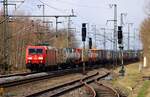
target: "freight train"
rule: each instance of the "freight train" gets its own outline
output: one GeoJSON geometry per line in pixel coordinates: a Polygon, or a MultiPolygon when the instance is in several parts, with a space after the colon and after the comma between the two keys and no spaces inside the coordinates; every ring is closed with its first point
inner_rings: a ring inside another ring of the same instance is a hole
{"type": "MultiPolygon", "coordinates": [[[[119,52],[114,52],[113,50],[109,50],[91,49],[85,49],[84,52],[84,59],[82,55],[83,50],[80,48],[57,48],[49,46],[27,46],[26,51],[26,67],[32,71],[43,71],[47,69],[53,70],[57,68],[62,68],[60,69],[78,67],[82,66],[82,63],[85,62],[86,66],[90,65],[99,64],[112,63],[114,58],[114,53],[115,55],[116,60],[120,60],[120,56],[119,52]],[[85,60],[83,62],[82,58],[83,59],[85,60]]],[[[138,61],[140,58],[140,52],[139,50],[133,51],[135,50],[125,50],[127,51],[123,51],[123,57],[124,61],[138,61]]]]}

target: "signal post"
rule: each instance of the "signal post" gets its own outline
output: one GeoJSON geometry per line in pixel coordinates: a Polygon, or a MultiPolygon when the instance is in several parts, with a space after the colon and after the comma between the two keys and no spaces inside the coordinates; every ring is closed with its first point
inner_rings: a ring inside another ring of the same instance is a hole
{"type": "Polygon", "coordinates": [[[124,64],[123,59],[123,37],[122,30],[122,26],[118,26],[118,44],[119,44],[121,59],[120,57],[121,63],[121,70],[119,72],[121,76],[124,76],[125,72],[124,64]]]}
{"type": "Polygon", "coordinates": [[[83,74],[86,74],[85,69],[85,48],[86,34],[86,23],[82,23],[82,40],[83,44],[82,55],[83,69],[82,73],[83,71],[83,74]]]}

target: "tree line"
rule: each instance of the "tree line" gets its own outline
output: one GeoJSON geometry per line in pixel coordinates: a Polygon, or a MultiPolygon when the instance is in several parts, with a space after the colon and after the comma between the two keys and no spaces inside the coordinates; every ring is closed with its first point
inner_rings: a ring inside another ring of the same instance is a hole
{"type": "MultiPolygon", "coordinates": [[[[67,40],[68,38],[70,46],[68,47],[76,47],[77,45],[78,44],[73,44],[73,40],[71,39],[76,39],[72,31],[69,31],[69,37],[67,38],[67,33],[68,29],[67,28],[59,29],[57,33],[55,32],[55,28],[51,28],[47,25],[49,24],[43,24],[43,21],[38,19],[37,20],[33,20],[30,18],[12,18],[8,20],[7,30],[9,31],[10,37],[8,38],[9,40],[9,48],[10,46],[9,52],[9,56],[10,58],[8,66],[7,67],[5,63],[4,65],[4,61],[5,59],[3,55],[4,51],[4,45],[7,45],[5,44],[4,43],[4,23],[1,23],[0,26],[0,54],[0,70],[3,71],[4,71],[9,68],[11,70],[17,70],[17,69],[21,70],[25,69],[25,50],[28,45],[37,45],[40,43],[46,43],[50,45],[51,46],[58,48],[63,48],[67,47],[67,40]]],[[[5,17],[1,16],[0,16],[0,21],[3,21],[5,17]]]]}
{"type": "Polygon", "coordinates": [[[140,29],[140,34],[143,46],[143,54],[146,58],[147,59],[147,63],[148,67],[150,67],[150,65],[148,65],[149,62],[150,64],[150,1],[146,2],[146,4],[145,11],[147,16],[143,21],[141,24],[140,29]]]}

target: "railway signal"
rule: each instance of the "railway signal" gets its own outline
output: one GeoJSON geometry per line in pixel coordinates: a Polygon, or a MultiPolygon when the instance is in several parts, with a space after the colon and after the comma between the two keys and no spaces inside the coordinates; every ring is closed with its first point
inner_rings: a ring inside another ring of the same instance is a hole
{"type": "Polygon", "coordinates": [[[122,26],[118,26],[118,44],[122,44],[123,35],[122,34],[122,26]]]}
{"type": "Polygon", "coordinates": [[[85,47],[86,35],[86,23],[82,23],[82,38],[83,46],[82,53],[83,51],[82,55],[83,67],[83,74],[87,73],[85,71],[85,47]]]}
{"type": "Polygon", "coordinates": [[[89,49],[92,49],[92,38],[89,38],[89,49]]]}
{"type": "Polygon", "coordinates": [[[119,44],[121,59],[120,57],[121,63],[121,70],[118,72],[122,75],[120,76],[124,76],[125,73],[123,59],[123,37],[122,30],[122,26],[118,26],[118,44],[119,44]]]}
{"type": "Polygon", "coordinates": [[[86,39],[86,23],[82,23],[82,41],[84,41],[85,43],[86,39]]]}

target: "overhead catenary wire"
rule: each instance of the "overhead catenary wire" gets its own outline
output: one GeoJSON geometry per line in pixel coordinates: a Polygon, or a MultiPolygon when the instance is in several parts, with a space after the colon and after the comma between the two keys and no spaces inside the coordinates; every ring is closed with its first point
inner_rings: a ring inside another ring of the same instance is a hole
{"type": "MultiPolygon", "coordinates": [[[[49,5],[51,4],[46,4],[48,3],[41,1],[43,0],[38,0],[38,1],[42,3],[48,7],[57,11],[61,12],[62,13],[66,13],[66,11],[59,8],[57,8],[53,6],[49,5]]],[[[15,11],[16,11],[28,0],[24,0],[20,5],[18,5],[15,11]]],[[[29,5],[29,7],[30,7],[30,6],[29,5]]],[[[27,6],[27,8],[28,8],[28,7],[27,6]]],[[[37,0],[36,0],[36,1],[37,1],[37,0]]]]}
{"type": "Polygon", "coordinates": [[[17,9],[19,9],[22,5],[22,3],[23,5],[25,1],[26,1],[28,0],[24,0],[21,4],[19,4],[15,11],[17,11],[17,9]]]}
{"type": "Polygon", "coordinates": [[[57,11],[62,12],[64,13],[65,11],[61,9],[54,7],[40,0],[38,0],[38,1],[51,8],[57,11]]]}

